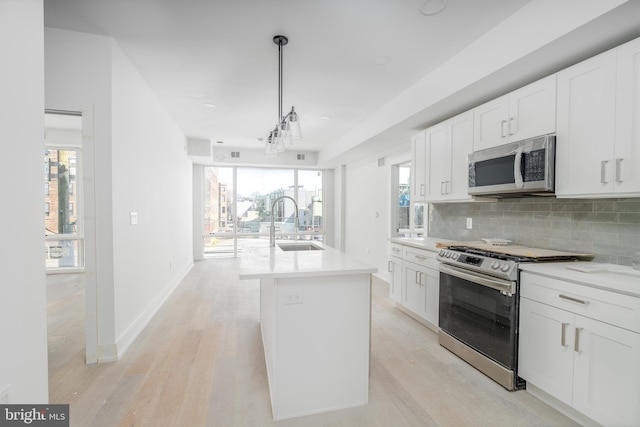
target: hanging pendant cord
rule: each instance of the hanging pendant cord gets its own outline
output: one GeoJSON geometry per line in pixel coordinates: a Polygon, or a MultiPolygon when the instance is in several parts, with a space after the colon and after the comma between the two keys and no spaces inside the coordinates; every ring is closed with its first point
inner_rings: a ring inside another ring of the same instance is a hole
{"type": "Polygon", "coordinates": [[[283,60],[282,47],[282,43],[278,43],[279,55],[279,79],[278,86],[279,90],[278,103],[278,113],[279,115],[278,120],[278,124],[282,119],[282,101],[283,103],[282,96],[282,87],[283,79],[282,72],[283,60]]]}

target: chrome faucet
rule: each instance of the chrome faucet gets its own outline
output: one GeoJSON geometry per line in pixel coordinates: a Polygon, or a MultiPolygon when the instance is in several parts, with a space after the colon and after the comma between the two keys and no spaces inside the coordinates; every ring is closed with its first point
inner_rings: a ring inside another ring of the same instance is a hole
{"type": "Polygon", "coordinates": [[[280,196],[273,201],[271,208],[271,213],[270,236],[270,247],[275,247],[275,236],[274,211],[276,203],[280,200],[285,198],[289,199],[293,202],[295,207],[294,220],[294,232],[297,233],[298,231],[298,224],[299,220],[298,213],[298,206],[296,202],[292,197],[288,196],[280,196]]]}

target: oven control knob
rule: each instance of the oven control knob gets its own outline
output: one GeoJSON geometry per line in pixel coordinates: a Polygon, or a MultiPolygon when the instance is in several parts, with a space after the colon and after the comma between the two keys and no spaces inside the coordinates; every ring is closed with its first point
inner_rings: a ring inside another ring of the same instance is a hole
{"type": "Polygon", "coordinates": [[[492,268],[492,269],[496,270],[500,268],[501,264],[500,262],[496,261],[494,261],[491,266],[492,268]]]}
{"type": "Polygon", "coordinates": [[[507,264],[504,264],[501,268],[501,269],[503,272],[507,272],[510,268],[511,267],[507,264]]]}
{"type": "Polygon", "coordinates": [[[457,253],[453,253],[452,255],[452,259],[455,260],[457,260],[458,256],[458,255],[457,253]]]}
{"type": "Polygon", "coordinates": [[[439,252],[439,256],[442,257],[444,256],[445,252],[446,251],[442,250],[439,252]]]}
{"type": "Polygon", "coordinates": [[[452,254],[451,252],[446,252],[445,255],[446,258],[450,258],[452,254]]]}

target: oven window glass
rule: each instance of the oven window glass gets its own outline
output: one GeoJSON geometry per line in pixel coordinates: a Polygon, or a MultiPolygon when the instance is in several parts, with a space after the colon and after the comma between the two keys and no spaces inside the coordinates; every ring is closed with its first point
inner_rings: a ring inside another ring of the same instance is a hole
{"type": "Polygon", "coordinates": [[[439,326],[445,332],[479,352],[510,369],[515,369],[516,333],[516,297],[507,295],[497,290],[440,272],[439,320],[439,326]]]}
{"type": "Polygon", "coordinates": [[[511,155],[483,161],[475,162],[474,166],[475,170],[475,186],[477,187],[493,185],[497,185],[515,183],[514,174],[514,169],[515,155],[511,155]]]}

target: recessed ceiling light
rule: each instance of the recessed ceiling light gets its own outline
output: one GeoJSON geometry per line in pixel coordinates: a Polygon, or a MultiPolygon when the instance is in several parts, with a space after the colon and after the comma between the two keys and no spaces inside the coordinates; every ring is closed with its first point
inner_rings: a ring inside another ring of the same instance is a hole
{"type": "Polygon", "coordinates": [[[208,108],[216,108],[216,105],[211,103],[205,103],[204,102],[203,107],[208,108]]]}
{"type": "Polygon", "coordinates": [[[216,143],[219,144],[223,144],[224,142],[225,141],[217,140],[216,143]]]}
{"type": "Polygon", "coordinates": [[[321,116],[320,119],[323,120],[330,120],[333,119],[329,116],[321,116]]]}
{"type": "Polygon", "coordinates": [[[425,0],[423,4],[419,10],[421,14],[428,16],[432,16],[438,14],[444,10],[447,4],[446,0],[425,0]]]}
{"type": "Polygon", "coordinates": [[[392,62],[392,57],[388,55],[385,55],[378,57],[373,60],[373,64],[383,66],[381,65],[386,65],[392,62]]]}

